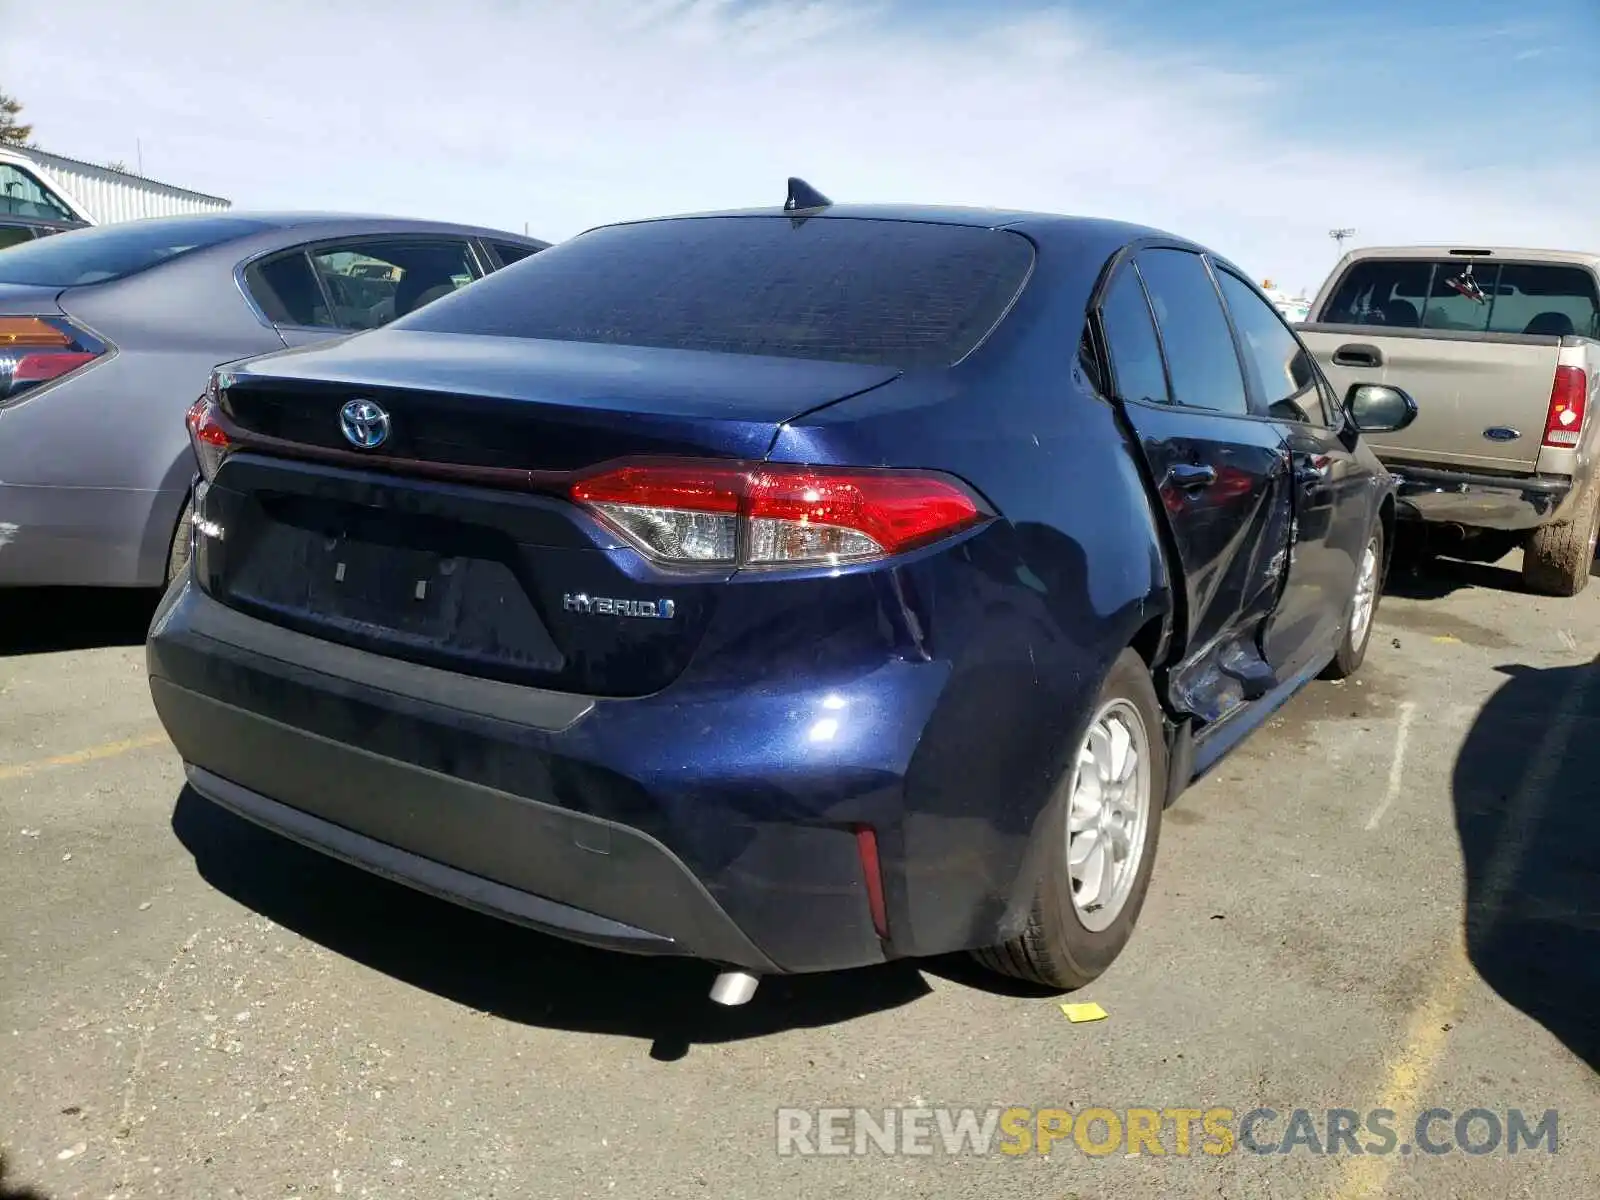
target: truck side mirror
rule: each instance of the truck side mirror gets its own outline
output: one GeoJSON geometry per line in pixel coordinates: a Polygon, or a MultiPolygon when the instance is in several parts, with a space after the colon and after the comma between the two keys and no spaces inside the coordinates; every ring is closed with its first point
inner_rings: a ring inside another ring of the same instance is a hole
{"type": "Polygon", "coordinates": [[[1389,385],[1371,384],[1354,384],[1346,395],[1346,410],[1353,424],[1361,433],[1393,433],[1408,427],[1418,415],[1418,404],[1406,391],[1389,385]]]}

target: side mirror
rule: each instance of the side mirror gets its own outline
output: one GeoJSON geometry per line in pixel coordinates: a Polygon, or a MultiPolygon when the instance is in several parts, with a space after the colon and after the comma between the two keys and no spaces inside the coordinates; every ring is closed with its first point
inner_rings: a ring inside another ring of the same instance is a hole
{"type": "Polygon", "coordinates": [[[1408,393],[1398,387],[1374,384],[1356,384],[1351,387],[1346,398],[1346,410],[1353,424],[1361,433],[1393,433],[1408,427],[1418,415],[1418,404],[1408,393]]]}

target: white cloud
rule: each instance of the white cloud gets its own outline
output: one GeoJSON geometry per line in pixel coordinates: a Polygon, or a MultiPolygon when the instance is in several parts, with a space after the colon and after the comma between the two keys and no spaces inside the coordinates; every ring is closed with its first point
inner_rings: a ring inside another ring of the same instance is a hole
{"type": "Polygon", "coordinates": [[[547,0],[461,0],[449,9],[437,4],[279,0],[274,6],[84,0],[69,6],[9,6],[0,77],[24,101],[42,146],[79,157],[133,161],[138,137],[149,175],[231,197],[242,206],[339,208],[471,220],[558,237],[619,217],[778,202],[786,174],[801,174],[837,200],[946,202],[1103,215],[1155,224],[1196,238],[1289,288],[1318,283],[1335,256],[1328,228],[1354,225],[1357,243],[1424,240],[1600,247],[1600,172],[1590,163],[1538,171],[1493,169],[1493,146],[1479,148],[1479,169],[1430,165],[1427,130],[1397,128],[1385,146],[1286,128],[1281,108],[1300,84],[1116,42],[1073,12],[992,18],[984,29],[914,20],[914,4],[895,9],[840,0],[547,0]]]}

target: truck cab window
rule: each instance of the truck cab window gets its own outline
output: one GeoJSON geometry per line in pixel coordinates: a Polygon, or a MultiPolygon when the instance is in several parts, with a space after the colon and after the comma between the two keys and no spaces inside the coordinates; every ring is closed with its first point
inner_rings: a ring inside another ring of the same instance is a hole
{"type": "Polygon", "coordinates": [[[1423,261],[1379,258],[1357,262],[1346,273],[1319,319],[1325,323],[1419,328],[1430,291],[1433,264],[1423,261]]]}

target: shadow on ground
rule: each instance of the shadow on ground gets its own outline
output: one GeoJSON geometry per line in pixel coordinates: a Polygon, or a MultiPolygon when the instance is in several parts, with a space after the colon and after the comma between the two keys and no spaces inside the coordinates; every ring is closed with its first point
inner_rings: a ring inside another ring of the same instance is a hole
{"type": "MultiPolygon", "coordinates": [[[[1441,599],[1463,589],[1475,588],[1514,593],[1528,592],[1522,581],[1520,559],[1510,556],[1514,547],[1488,548],[1486,553],[1471,554],[1470,549],[1408,524],[1399,529],[1384,594],[1419,600],[1441,599]]],[[[1590,577],[1600,576],[1600,558],[1591,564],[1590,577]]]]}
{"type": "Polygon", "coordinates": [[[1385,582],[1385,594],[1420,600],[1441,599],[1467,587],[1517,593],[1524,591],[1520,569],[1505,565],[1505,555],[1499,555],[1492,549],[1488,555],[1497,561],[1483,561],[1482,557],[1454,556],[1454,548],[1428,530],[1403,524],[1398,530],[1388,577],[1385,582]]]}
{"type": "Polygon", "coordinates": [[[5,1156],[0,1153],[0,1200],[50,1200],[44,1192],[34,1188],[16,1183],[10,1174],[5,1156]]]}
{"type": "Polygon", "coordinates": [[[0,657],[143,644],[152,617],[160,598],[160,592],[138,589],[42,588],[0,589],[0,657]]]}
{"type": "Polygon", "coordinates": [[[1464,589],[1477,588],[1513,593],[1525,592],[1520,572],[1500,565],[1436,557],[1422,561],[1404,560],[1395,563],[1385,584],[1385,595],[1422,600],[1442,599],[1464,589]]]}
{"type": "Polygon", "coordinates": [[[1459,754],[1452,783],[1456,818],[1467,874],[1466,925],[1468,955],[1477,972],[1505,1000],[1536,1020],[1592,1067],[1600,1071],[1600,806],[1600,662],[1561,668],[1502,667],[1509,677],[1480,712],[1459,754]]]}
{"type": "MultiPolygon", "coordinates": [[[[705,964],[674,958],[648,958],[591,950],[438,900],[329,858],[251,824],[185,789],[176,803],[171,825],[205,881],[240,903],[292,931],[385,974],[467,1006],[530,1025],[627,1036],[650,1041],[652,1057],[665,1062],[681,1058],[692,1045],[742,1040],[792,1029],[825,1026],[911,1003],[931,991],[916,966],[897,964],[825,975],[766,979],[748,1005],[730,1009],[711,1004],[707,994],[715,971],[705,964]]],[[[963,968],[952,963],[947,973],[956,978],[963,968]]]]}

